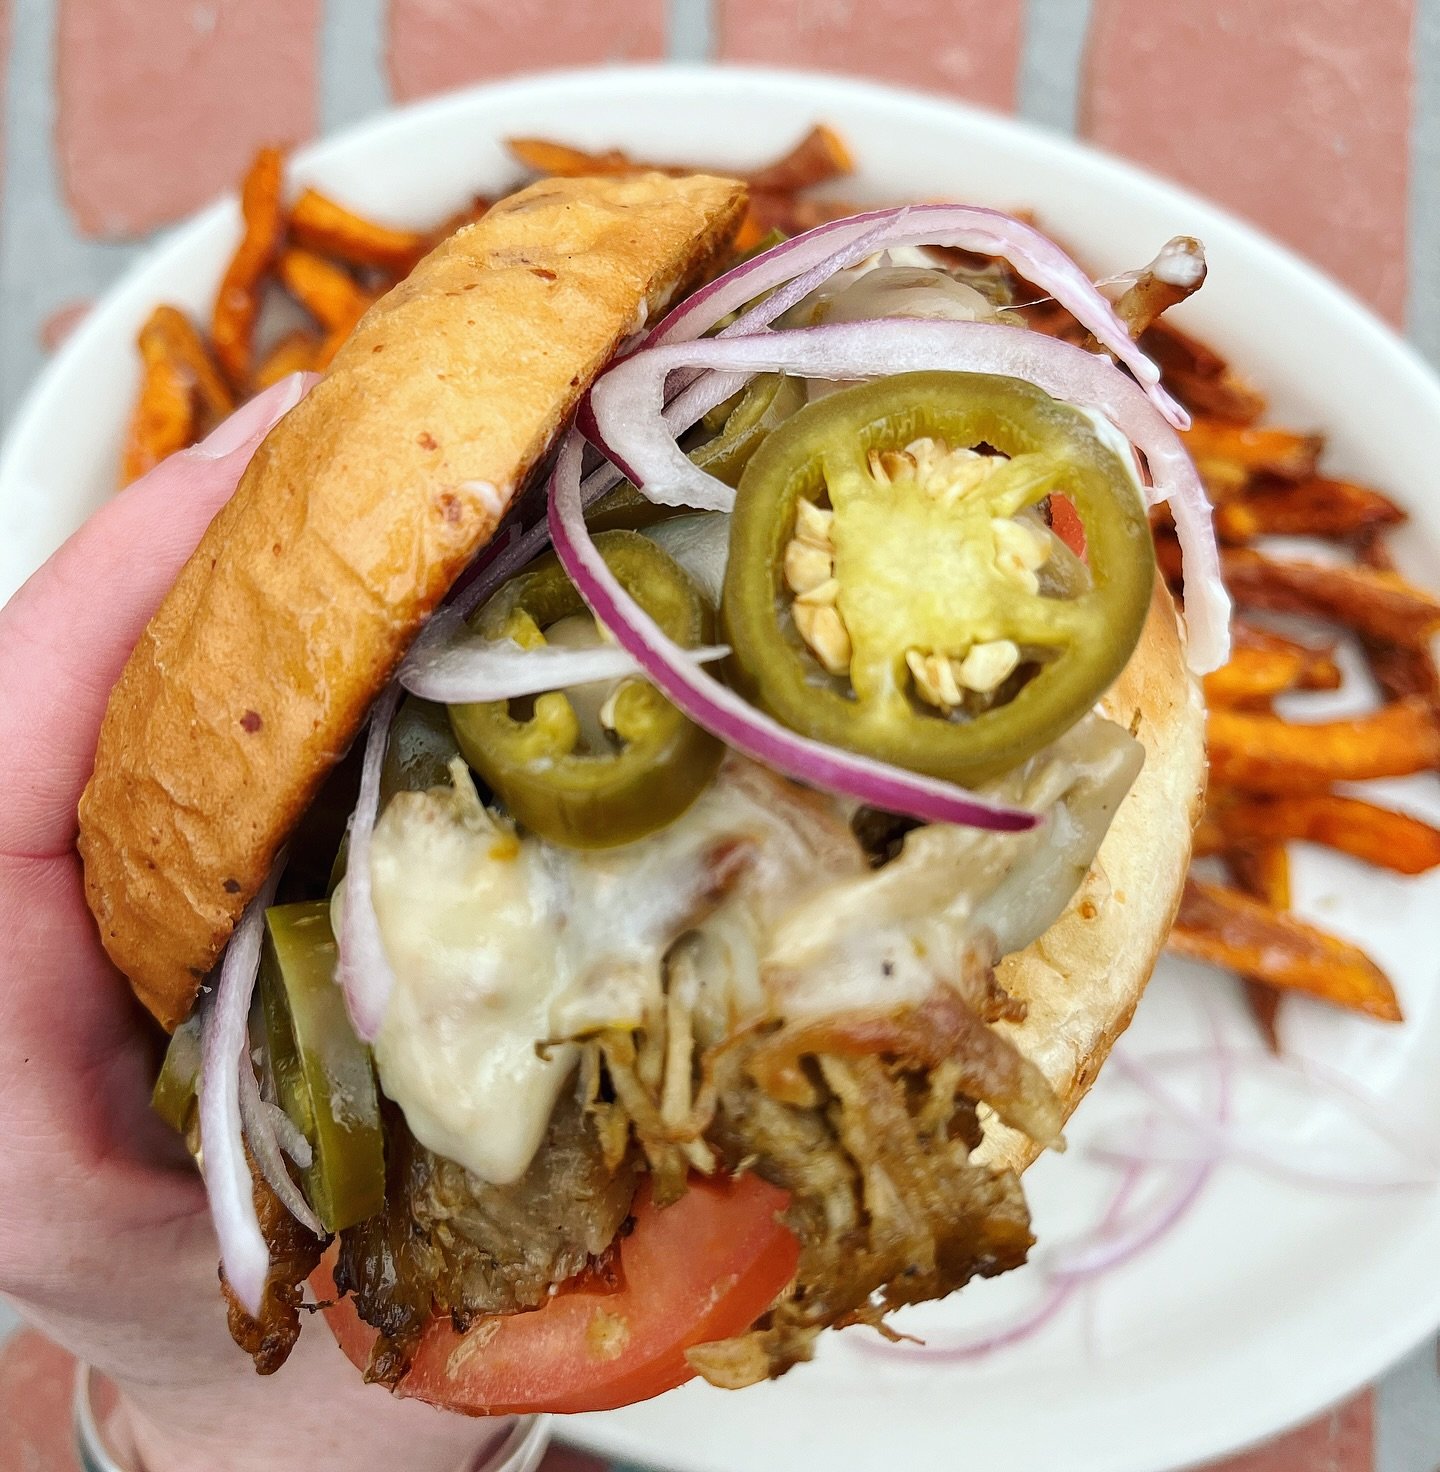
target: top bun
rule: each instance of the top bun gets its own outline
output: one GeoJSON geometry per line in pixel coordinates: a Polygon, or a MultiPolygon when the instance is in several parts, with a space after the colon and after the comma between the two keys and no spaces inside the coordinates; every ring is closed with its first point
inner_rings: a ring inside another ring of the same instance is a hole
{"type": "Polygon", "coordinates": [[[292,828],[354,736],[418,630],[480,549],[586,389],[623,340],[711,266],[732,238],[745,204],[743,185],[728,178],[641,176],[541,181],[508,198],[439,247],[365,316],[323,380],[270,434],[148,626],[111,696],[79,815],[87,897],[107,951],[151,1012],[170,1030],[180,1023],[292,828]]]}

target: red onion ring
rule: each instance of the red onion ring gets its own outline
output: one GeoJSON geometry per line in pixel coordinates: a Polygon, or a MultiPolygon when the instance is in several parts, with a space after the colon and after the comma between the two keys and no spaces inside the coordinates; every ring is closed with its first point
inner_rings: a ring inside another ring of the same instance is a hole
{"type": "Polygon", "coordinates": [[[807,377],[846,380],[933,369],[990,372],[1027,380],[1058,399],[1098,412],[1144,454],[1152,480],[1149,501],[1170,504],[1185,561],[1186,618],[1190,636],[1189,661],[1197,673],[1215,669],[1228,658],[1229,599],[1221,579],[1209,504],[1197,472],[1176,433],[1134,384],[1105,359],[1042,334],[991,323],[904,319],[889,319],[790,330],[748,337],[681,343],[641,351],[609,368],[592,389],[592,405],[604,449],[639,470],[637,484],[652,501],[724,510],[733,505],[734,492],[686,458],[662,416],[666,375],[678,368],[708,366],[748,377],[763,371],[791,372],[807,377]]]}
{"type": "MultiPolygon", "coordinates": [[[[242,1055],[239,1068],[239,1101],[244,1135],[259,1171],[285,1207],[297,1221],[316,1236],[322,1238],[328,1235],[290,1176],[284,1160],[276,1121],[271,1113],[276,1108],[262,1099],[247,1049],[242,1055]]],[[[306,1146],[304,1154],[310,1155],[308,1143],[301,1134],[300,1141],[306,1146]]],[[[280,1111],[276,1110],[293,1129],[293,1123],[280,1111]]]]}
{"type": "Polygon", "coordinates": [[[199,1119],[206,1189],[226,1278],[244,1308],[255,1317],[260,1311],[270,1263],[269,1249],[261,1230],[253,1199],[253,1181],[245,1153],[241,1108],[241,1068],[250,1069],[248,1021],[259,964],[265,909],[271,904],[284,860],[277,863],[235,927],[210,994],[203,1002],[201,1069],[199,1079],[199,1119]]]}
{"type": "Polygon", "coordinates": [[[337,941],[338,956],[336,978],[343,990],[348,1014],[359,1038],[372,1044],[382,1027],[395,978],[382,938],[373,899],[371,868],[371,844],[379,810],[379,785],[389,734],[403,689],[398,683],[392,683],[373,707],[364,752],[359,794],[349,829],[349,845],[341,926],[337,941]]]}
{"type": "MultiPolygon", "coordinates": [[[[951,204],[922,204],[862,213],[825,223],[754,257],[699,290],[669,312],[645,338],[641,350],[698,338],[725,316],[766,292],[781,288],[721,335],[747,334],[771,323],[836,273],[881,250],[930,245],[955,248],[1008,260],[1024,277],[1059,302],[1134,375],[1161,414],[1176,428],[1189,427],[1189,416],[1160,384],[1160,369],[1131,338],[1125,324],[1078,263],[1040,231],[1007,214],[983,207],[951,204]]],[[[733,388],[714,400],[721,402],[733,388]]]]}
{"type": "Polygon", "coordinates": [[[652,682],[686,715],[733,748],[800,781],[891,811],[924,819],[1010,832],[1029,830],[1042,821],[1041,815],[990,801],[979,794],[803,738],[750,705],[742,697],[699,669],[692,652],[673,643],[618,582],[596,549],[584,519],[579,474],[583,441],[571,430],[562,445],[552,480],[549,523],[555,549],[563,567],[594,614],[635,658],[652,682]]]}
{"type": "MultiPolygon", "coordinates": [[[[401,671],[400,682],[412,694],[445,704],[506,700],[600,681],[617,680],[642,674],[639,664],[626,650],[610,644],[587,649],[547,646],[526,650],[512,640],[482,642],[474,639],[441,646],[427,653],[401,671]]],[[[722,658],[730,652],[727,646],[707,646],[688,651],[699,663],[722,658]]]]}

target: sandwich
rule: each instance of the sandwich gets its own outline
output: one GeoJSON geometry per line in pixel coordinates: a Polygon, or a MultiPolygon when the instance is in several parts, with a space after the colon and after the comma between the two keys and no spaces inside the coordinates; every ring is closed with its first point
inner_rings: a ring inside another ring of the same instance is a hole
{"type": "Polygon", "coordinates": [[[466,1414],[606,1409],[649,1397],[697,1374],[732,1389],[785,1373],[831,1328],[867,1324],[1023,1263],[1033,1240],[1019,1176],[1061,1133],[1137,1003],[1178,906],[1205,771],[1196,670],[1224,657],[1225,608],[1203,494],[1173,428],[1184,418],[1106,301],[1058,247],[1020,220],[968,206],[928,206],[849,217],[734,262],[745,188],[724,177],[643,173],[537,182],[440,245],[368,312],[329,370],[270,433],[142,637],[112,694],[79,817],[87,896],[109,955],[170,1038],[155,1103],[193,1143],[213,1206],[232,1331],[263,1373],[277,1369],[315,1306],[368,1380],[466,1414]],[[975,257],[1004,256],[1072,312],[1090,336],[1069,344],[1026,329],[975,257]],[[1187,558],[1184,620],[1157,576],[1147,508],[1166,503],[1187,558]]]}

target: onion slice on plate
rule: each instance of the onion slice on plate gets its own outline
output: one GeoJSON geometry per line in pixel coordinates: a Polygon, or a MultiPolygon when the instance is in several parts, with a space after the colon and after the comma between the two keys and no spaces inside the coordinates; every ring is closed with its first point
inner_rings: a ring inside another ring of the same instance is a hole
{"type": "Polygon", "coordinates": [[[248,1021],[258,971],[265,911],[273,899],[283,861],[279,861],[238,922],[225,952],[212,992],[203,1002],[201,1070],[199,1084],[199,1118],[206,1190],[217,1233],[224,1275],[242,1305],[254,1317],[260,1312],[269,1266],[269,1250],[259,1224],[253,1199],[253,1181],[245,1153],[241,1104],[241,1068],[250,1069],[248,1021]]]}
{"type": "Polygon", "coordinates": [[[1142,391],[1107,360],[1043,334],[992,323],[906,319],[884,319],[676,344],[644,350],[614,364],[592,388],[592,407],[603,448],[636,469],[641,490],[654,501],[725,510],[733,504],[734,492],[694,464],[682,452],[663,416],[665,383],[673,370],[694,367],[714,368],[746,377],[773,370],[820,379],[862,379],[925,370],[988,372],[1027,380],[1057,399],[1099,413],[1145,456],[1152,482],[1147,494],[1151,505],[1168,502],[1183,552],[1190,665],[1200,673],[1215,669],[1228,658],[1230,602],[1221,579],[1209,503],[1195,467],[1175,431],[1142,391]]]}
{"type": "Polygon", "coordinates": [[[594,545],[584,519],[580,480],[582,439],[572,430],[562,445],[552,480],[549,522],[558,559],[595,616],[635,658],[651,681],[686,715],[733,748],[800,781],[885,809],[931,821],[955,823],[1000,831],[1025,831],[1043,821],[1040,814],[990,801],[983,795],[804,738],[764,714],[698,667],[693,652],[673,643],[624,589],[594,545]]]}

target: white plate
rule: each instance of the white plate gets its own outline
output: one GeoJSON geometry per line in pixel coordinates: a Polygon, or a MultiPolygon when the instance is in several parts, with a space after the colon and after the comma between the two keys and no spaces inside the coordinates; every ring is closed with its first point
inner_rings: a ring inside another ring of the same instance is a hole
{"type": "MultiPolygon", "coordinates": [[[[816,1363],[737,1397],[695,1385],[622,1412],[571,1420],[567,1434],[609,1454],[701,1472],[780,1467],[796,1472],[871,1472],[879,1466],[975,1465],[991,1472],[1153,1472],[1218,1455],[1308,1416],[1373,1377],[1440,1322],[1440,1196],[1433,1191],[1357,1196],[1305,1191],[1237,1166],[1227,1167],[1173,1237],[1098,1288],[1090,1313],[1068,1310],[1039,1335],[978,1364],[921,1367],[875,1355],[853,1331],[826,1342],[816,1363]]],[[[838,125],[858,155],[862,174],[844,192],[874,199],[938,197],[1033,207],[1100,272],[1137,264],[1173,233],[1198,233],[1210,248],[1211,280],[1184,318],[1270,389],[1281,421],[1327,428],[1332,469],[1376,482],[1408,504],[1418,523],[1403,548],[1414,570],[1440,584],[1440,510],[1433,499],[1440,385],[1384,326],[1317,273],[1209,205],[1104,156],[1000,118],[870,85],[762,71],[637,68],[547,76],[476,90],[395,114],[301,153],[294,171],[352,204],[398,221],[431,221],[512,174],[497,140],[507,133],[545,134],[722,166],[767,159],[817,117],[838,125]]],[[[110,491],[121,430],[136,381],[132,336],[148,309],[162,298],[206,310],[237,224],[229,203],[183,226],[110,294],[52,363],[18,417],[0,466],[0,596],[6,595],[110,491]]],[[[1398,882],[1307,851],[1297,870],[1301,905],[1336,930],[1363,940],[1395,977],[1411,1020],[1395,1030],[1292,1006],[1290,1041],[1365,1080],[1422,1134],[1440,1117],[1440,1017],[1434,1005],[1440,877],[1398,882]]],[[[1228,981],[1166,965],[1126,1043],[1135,1052],[1200,1036],[1196,996],[1218,998],[1230,1032],[1244,1038],[1246,1025],[1228,981]]],[[[1039,1164],[1029,1186],[1041,1242],[1060,1242],[1086,1220],[1107,1179],[1077,1152],[1039,1164]]],[[[1028,1269],[901,1320],[939,1339],[1023,1304],[1036,1285],[1028,1269]]],[[[1077,1146],[1135,1101],[1112,1070],[1078,1117],[1070,1135],[1077,1146]]],[[[1396,784],[1394,796],[1435,817],[1437,795],[1422,783],[1396,784]]],[[[1323,1148],[1323,1129],[1311,1128],[1296,1150],[1323,1148]]],[[[1242,1096],[1241,1109],[1273,1115],[1273,1105],[1242,1096]]]]}

